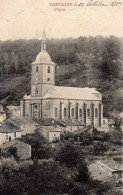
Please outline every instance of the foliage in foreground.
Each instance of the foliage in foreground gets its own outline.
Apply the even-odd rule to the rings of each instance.
[[[34,151],[36,152],[36,156],[33,156],[33,165],[23,166],[24,167],[15,168],[12,164],[6,165],[0,167],[0,192],[5,195],[8,194],[16,195],[20,194],[24,195],[43,194],[52,194],[50,195],[67,193],[70,195],[80,195],[78,194],[85,195],[89,195],[90,193],[101,194],[109,189],[109,187],[105,185],[91,179],[85,159],[83,155],[76,146],[75,146],[70,142],[66,142],[58,144],[56,148],[52,152],[49,160],[49,154],[51,150],[48,145],[47,153],[44,154],[40,149],[44,143],[47,145],[46,140],[39,141],[41,138],[36,135],[28,135],[22,138],[25,143],[31,143]],[[39,146],[39,151],[38,149],[36,144],[40,145]],[[37,153],[36,151],[37,148]]]

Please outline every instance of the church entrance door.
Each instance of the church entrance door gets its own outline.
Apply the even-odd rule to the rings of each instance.
[[[34,118],[39,118],[39,105],[38,104],[34,104],[34,110],[33,114]]]

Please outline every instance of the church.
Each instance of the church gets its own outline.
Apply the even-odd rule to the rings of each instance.
[[[31,65],[31,93],[28,97],[26,94],[21,102],[21,117],[28,116],[32,118],[53,118],[59,120],[65,120],[80,121],[86,125],[92,125],[96,127],[101,127],[103,115],[102,94],[94,88],[85,88],[71,87],[67,87],[55,86],[55,68],[56,64],[52,61],[49,55],[46,50],[46,35],[45,30],[42,35],[41,47],[41,51],[37,56],[35,60]]]

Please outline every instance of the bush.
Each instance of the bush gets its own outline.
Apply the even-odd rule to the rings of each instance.
[[[76,180],[78,182],[84,182],[84,183],[88,181],[90,177],[90,174],[85,160],[84,160],[77,166],[78,172],[78,174]]]
[[[58,162],[59,160],[61,164],[65,164],[67,167],[72,168],[77,167],[78,163],[81,162],[82,162],[83,158],[76,146],[74,146],[71,142],[67,142],[67,141],[63,144],[59,145],[59,148],[57,152],[56,150],[55,158]]]
[[[52,157],[53,150],[50,146],[46,139],[42,137],[42,136],[35,133],[34,134],[30,134],[23,136],[22,137],[20,140],[23,141],[23,142],[31,145],[32,154],[31,157],[33,159],[41,159],[45,158],[47,159],[51,157]]]
[[[109,141],[110,139],[110,135],[107,133],[106,132],[103,136],[103,141]]]
[[[96,155],[101,154],[109,150],[109,144],[107,142],[103,143],[99,142],[95,144],[94,143],[93,150],[94,154]]]

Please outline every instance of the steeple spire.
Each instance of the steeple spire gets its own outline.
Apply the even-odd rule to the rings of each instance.
[[[44,30],[42,34],[41,47],[41,51],[46,51],[46,32]]]

